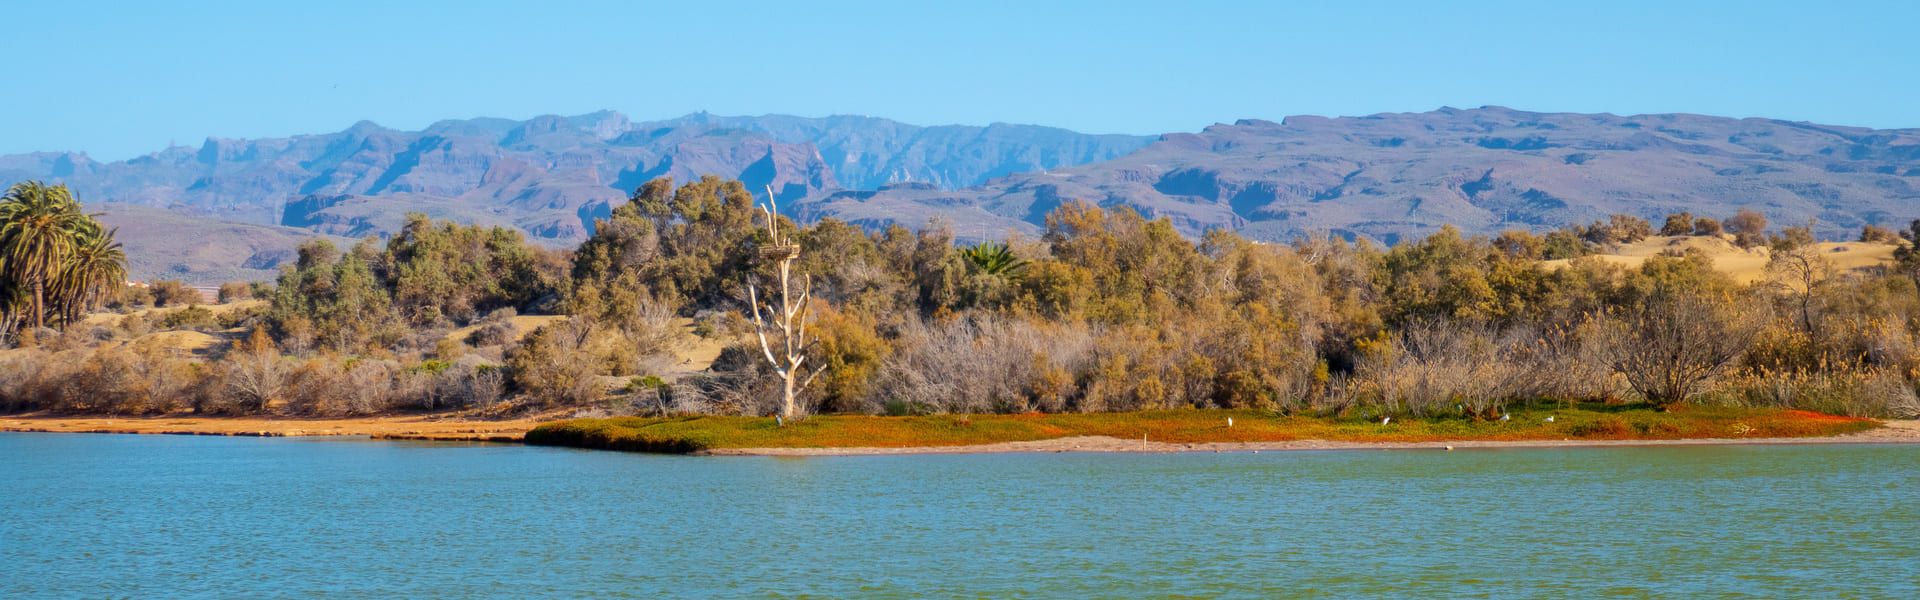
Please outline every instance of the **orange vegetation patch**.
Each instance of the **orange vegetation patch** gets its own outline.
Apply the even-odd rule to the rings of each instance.
[[[1825,414],[1801,410],[1786,410],[1781,413],[1788,418],[1815,421],[1863,422],[1875,422],[1871,419]]]
[[[1661,412],[1644,407],[1592,404],[1514,410],[1507,421],[1475,420],[1462,415],[1404,416],[1382,423],[1374,416],[1313,417],[1254,410],[1180,410],[1121,413],[888,417],[866,416],[818,416],[782,426],[770,418],[707,417],[583,419],[542,425],[527,434],[527,443],[638,451],[691,452],[735,448],[886,448],[963,446],[1085,437],[1111,438],[1161,444],[1273,443],[1306,440],[1381,443],[1414,443],[1466,441],[1753,439],[1842,435],[1880,426],[1874,421],[1783,410],[1695,407],[1682,412]]]

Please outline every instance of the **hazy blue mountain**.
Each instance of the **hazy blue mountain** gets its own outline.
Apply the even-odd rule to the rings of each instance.
[[[995,123],[984,127],[956,125],[921,127],[873,117],[837,116],[816,119],[775,115],[760,117],[725,117],[699,113],[675,119],[638,125],[642,128],[704,126],[734,128],[767,134],[784,143],[813,143],[841,183],[851,189],[873,190],[890,183],[909,182],[928,183],[947,190],[985,183],[988,179],[1015,173],[1039,171],[1114,159],[1146,146],[1154,137],[1126,135],[1089,135],[1052,127]]]
[[[1018,125],[920,127],[872,117],[724,117],[698,113],[671,120],[636,123],[613,111],[515,121],[489,118],[442,121],[411,133],[363,122],[336,133],[253,140],[209,139],[198,147],[175,147],[126,161],[99,163],[82,154],[49,152],[0,156],[0,185],[31,178],[69,183],[86,202],[158,208],[232,230],[233,222],[279,225],[352,238],[392,230],[408,210],[457,221],[515,226],[547,244],[571,244],[642,182],[661,175],[686,180],[709,174],[742,179],[756,190],[772,185],[784,211],[807,221],[830,217],[877,228],[894,222],[917,227],[936,217],[950,218],[962,239],[997,237],[1009,229],[1036,231],[1052,208],[1076,199],[1167,218],[1187,234],[1225,227],[1256,239],[1282,240],[1312,229],[1391,242],[1453,224],[1476,234],[1515,228],[1539,230],[1624,212],[1654,219],[1680,210],[1722,219],[1744,206],[1764,211],[1777,227],[1818,218],[1817,233],[1832,238],[1851,236],[1863,224],[1899,225],[1920,215],[1920,130],[1885,130],[1680,114],[1636,115],[1536,113],[1487,107],[1335,118],[1300,116],[1277,121],[1247,120],[1149,139]],[[171,219],[178,237],[151,230],[129,249],[184,257],[165,268],[195,274],[190,253],[148,246],[197,243],[191,219]],[[222,255],[276,257],[285,228]]]
[[[840,170],[854,175],[855,186],[892,180],[932,181],[951,188],[984,183],[989,177],[1116,158],[1146,145],[1152,138],[1110,135],[1092,136],[1051,128],[1015,125],[922,127],[867,117],[720,117],[701,113],[666,121],[635,123],[618,112],[604,111],[572,117],[548,115],[522,121],[488,118],[442,121],[415,132],[397,131],[364,121],[337,133],[249,140],[209,139],[197,148],[175,147],[126,161],[100,163],[82,154],[50,152],[0,156],[0,185],[31,178],[67,183],[86,201],[166,208],[181,214],[306,228],[317,232],[356,236],[393,230],[404,211],[422,211],[443,218],[514,226],[551,243],[569,243],[585,237],[593,221],[650,178],[670,176],[683,181],[709,174],[742,179],[755,191],[771,186],[784,203],[843,189]]]
[[[1166,217],[1190,235],[1212,228],[1230,228],[1257,239],[1281,240],[1314,229],[1387,241],[1427,234],[1448,223],[1473,233],[1495,233],[1505,228],[1542,229],[1624,213],[1655,219],[1679,210],[1721,219],[1746,206],[1766,213],[1777,227],[1818,219],[1817,231],[1827,237],[1849,237],[1864,224],[1898,225],[1920,216],[1920,130],[1876,130],[1753,118],[1737,119],[1682,114],[1638,115],[1536,113],[1489,107],[1341,118],[1290,117],[1281,122],[1250,120],[1212,126],[1197,134],[1169,133],[1145,148],[1115,160],[1041,172],[1019,173],[960,190],[900,185],[881,191],[837,191],[796,208],[809,218],[832,217],[874,225],[895,222],[918,224],[935,215],[994,228],[1034,229],[1050,209],[1073,198],[1107,206],[1128,205],[1152,217]]]

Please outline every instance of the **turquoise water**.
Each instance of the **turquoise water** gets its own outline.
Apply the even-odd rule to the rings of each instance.
[[[1438,451],[1349,451],[1155,455],[1046,454],[807,458],[688,458],[510,446],[374,442],[362,440],[36,434],[0,434],[0,598],[772,598],[1598,598],[1920,598],[1920,446],[1676,447]]]

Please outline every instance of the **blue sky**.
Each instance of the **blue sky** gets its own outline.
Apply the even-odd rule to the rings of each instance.
[[[641,121],[706,110],[722,114],[868,114],[919,124],[1036,123],[1098,133],[1193,131],[1215,122],[1305,114],[1337,116],[1495,105],[1541,111],[1636,113],[1683,112],[1890,128],[1920,125],[1920,2],[1364,2],[988,2],[957,4],[902,2],[468,2],[14,3],[0,45],[11,83],[0,97],[0,154],[44,150],[82,150],[101,160],[117,160],[210,137],[260,137],[338,131],[362,119],[409,130],[446,118],[583,113],[610,107]]]

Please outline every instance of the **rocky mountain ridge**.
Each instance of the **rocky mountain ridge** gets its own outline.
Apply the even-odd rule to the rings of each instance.
[[[1007,230],[1038,231],[1048,210],[1075,199],[1167,218],[1188,235],[1223,227],[1256,239],[1279,241],[1316,229],[1391,243],[1453,224],[1472,234],[1517,228],[1537,231],[1623,213],[1654,219],[1678,210],[1721,219],[1744,207],[1764,211],[1777,227],[1816,220],[1815,232],[1828,239],[1850,238],[1863,224],[1898,225],[1920,216],[1920,129],[1880,130],[1754,118],[1740,119],[1681,114],[1634,115],[1543,113],[1486,107],[1335,118],[1296,116],[1277,122],[1251,119],[1152,138],[1090,135],[1024,125],[918,127],[870,117],[725,117],[699,113],[664,121],[634,122],[614,111],[564,118],[443,120],[417,132],[393,131],[365,121],[338,133],[257,140],[211,139],[197,148],[177,147],[127,161],[100,163],[70,152],[0,156],[0,185],[27,178],[66,182],[86,201],[161,208],[233,230],[231,221],[286,226],[250,237],[271,246],[295,230],[354,237],[392,230],[408,210],[457,221],[517,227],[549,245],[570,245],[642,182],[661,175],[686,180],[709,174],[742,179],[756,190],[772,185],[784,211],[806,222],[831,217],[870,227],[951,219],[961,240],[999,237]],[[147,227],[129,249],[193,243],[192,219],[168,219],[171,229]],[[200,273],[189,252],[176,252],[184,263],[163,266],[171,272]]]
[[[1477,234],[1512,228],[1538,230],[1624,213],[1654,219],[1680,210],[1721,219],[1746,206],[1766,213],[1775,224],[1798,225],[1817,218],[1816,231],[1833,240],[1854,235],[1863,224],[1898,225],[1920,216],[1920,129],[1880,130],[1751,118],[1739,119],[1679,114],[1620,116],[1605,114],[1535,113],[1497,107],[1337,118],[1305,116],[1214,125],[1201,132],[1167,134],[1141,150],[1118,159],[1038,173],[1014,174],[959,191],[907,186],[872,192],[836,191],[803,207],[808,217],[864,221],[922,221],[932,215],[1032,230],[1058,204],[1075,198],[1105,206],[1130,206],[1151,217],[1166,217],[1188,234],[1224,227],[1257,239],[1284,240],[1312,229],[1388,242],[1429,233],[1448,223]]]
[[[406,211],[421,211],[440,218],[513,226],[557,245],[585,238],[592,223],[646,180],[665,175],[685,181],[709,174],[741,179],[757,190],[770,186],[784,203],[843,189],[837,173],[845,172],[861,186],[896,180],[932,181],[950,188],[978,184],[990,177],[1114,158],[1143,146],[1151,139],[1137,136],[1091,136],[1053,128],[1016,125],[920,127],[871,117],[724,117],[698,113],[667,121],[635,122],[613,111],[571,117],[548,115],[522,121],[487,118],[441,121],[415,132],[397,131],[364,121],[338,133],[244,140],[210,138],[198,148],[176,147],[126,161],[100,163],[78,153],[33,153],[0,157],[0,185],[31,178],[66,183],[87,201],[159,207],[188,215],[300,227],[327,234],[358,236],[392,230]]]

